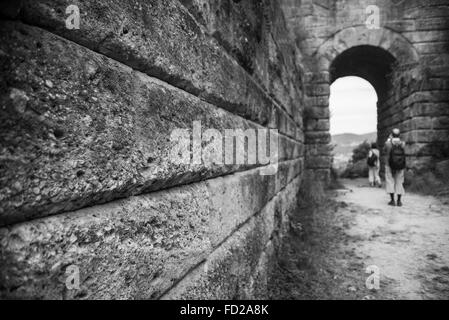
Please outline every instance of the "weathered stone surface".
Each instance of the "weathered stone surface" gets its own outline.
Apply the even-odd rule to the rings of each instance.
[[[306,146],[306,155],[307,157],[318,156],[324,156],[329,155],[329,153],[332,149],[331,145],[329,144],[312,144]]]
[[[0,222],[9,226],[0,229],[0,297],[75,298],[265,298],[267,273],[288,226],[288,214],[296,209],[297,193],[304,172],[327,184],[330,176],[329,85],[339,77],[350,75],[362,76],[373,84],[379,96],[379,137],[381,145],[392,128],[400,127],[407,143],[408,167],[427,168],[430,162],[443,159],[449,137],[447,106],[449,102],[447,0],[380,2],[380,27],[374,31],[366,26],[366,6],[374,4],[369,0],[249,2],[220,0],[142,1],[125,2],[116,0],[80,2],[81,30],[70,30],[65,27],[67,0],[25,0],[3,9],[0,40],[0,118],[2,122],[0,140]],[[227,129],[279,128],[279,167],[276,175],[264,177],[256,166],[174,165],[170,161],[169,133],[178,128],[192,129],[192,121],[201,121],[204,128]],[[81,273],[81,291],[66,290],[66,266],[79,265]]]
[[[428,143],[415,143],[408,145],[407,144],[406,151],[405,149],[407,155],[413,157],[415,156],[420,157],[427,157],[435,155],[436,153],[440,153],[441,154],[445,150],[449,150],[449,142],[445,141],[441,141],[440,143],[436,142]],[[448,155],[442,155],[442,159],[443,158]]]
[[[449,160],[443,160],[445,161],[441,161],[436,164],[435,171],[436,173],[444,177],[447,177],[449,174]]]
[[[312,85],[306,85],[306,93],[310,96],[328,96],[330,93],[330,88],[328,84],[316,84]]]
[[[420,18],[424,17],[429,18],[433,18],[444,17],[449,15],[449,8],[445,0],[442,0],[438,3],[432,3],[432,1],[427,1],[423,7],[423,3],[418,4],[409,6],[411,7],[405,7],[404,18]]]
[[[407,118],[411,118],[420,116],[431,117],[445,116],[449,116],[449,111],[448,104],[449,106],[449,101],[446,103],[414,103],[404,111],[404,116]]]
[[[306,163],[306,167],[309,169],[323,169],[330,168],[330,167],[332,163],[332,157],[330,156],[312,156],[307,158]]]
[[[309,72],[305,74],[305,78],[303,79],[307,82],[305,83],[313,83],[317,84],[324,83],[329,83],[330,79],[330,75],[328,71],[322,71],[324,72],[317,73],[313,73]]]
[[[251,299],[264,297],[259,295],[262,289],[253,286],[261,283],[254,281],[246,281],[255,275],[264,273],[269,267],[269,259],[263,256],[272,254],[269,241],[271,236],[280,226],[288,223],[288,216],[297,208],[290,200],[298,192],[300,180],[296,179],[282,192],[277,196],[263,209],[258,217],[253,219],[247,224],[237,231],[235,235],[214,251],[205,262],[201,264],[190,274],[164,295],[162,299],[225,299],[229,297],[236,299]],[[248,256],[253,257],[248,260]]]
[[[306,85],[306,93],[310,96],[328,96],[330,93],[330,86],[327,84],[316,84],[312,85]]]
[[[99,3],[95,1],[84,1],[79,4],[82,20],[79,30],[68,30],[65,26],[66,15],[65,8],[72,3],[68,0],[43,0],[39,1],[24,1],[21,15],[26,22],[40,26],[145,73],[158,78],[200,97],[218,106],[264,125],[269,121],[271,109],[277,107],[246,72],[232,59],[207,35],[183,6],[177,1],[163,2],[156,0],[131,3],[115,0]]]
[[[447,129],[445,130],[415,130],[408,132],[404,132],[403,135],[405,141],[416,143],[442,142],[447,141],[448,141],[449,137],[449,130]]]
[[[415,46],[420,53],[421,54],[426,54],[433,53],[431,54],[440,53],[447,53],[449,50],[449,42],[438,42],[436,43],[427,43],[415,44]]]
[[[202,182],[152,194],[139,196],[56,216],[24,223],[12,227],[0,229],[1,239],[0,262],[2,266],[0,273],[0,291],[2,298],[103,299],[147,299],[156,298],[190,270],[201,262],[240,226],[250,230],[253,224],[264,225],[267,221],[256,215],[265,207],[263,215],[270,217],[271,224],[265,228],[273,228],[273,219],[275,212],[267,203],[288,185],[290,190],[289,197],[294,197],[295,184],[291,184],[300,173],[301,168],[298,162],[287,162],[282,164],[276,176],[261,176],[259,169]],[[65,270],[68,265],[79,266],[81,279],[80,290],[68,291],[65,286],[66,275]],[[249,263],[256,263],[258,258],[240,256]],[[271,232],[263,232],[264,239],[268,240]],[[288,197],[284,206],[294,202]],[[236,234],[231,241],[240,239]],[[246,223],[249,218],[252,222]]]
[[[297,75],[299,71],[292,53],[298,51],[293,42],[289,37],[289,33],[286,28],[282,12],[276,2],[263,1],[255,2],[230,1],[225,5],[220,1],[210,1],[206,2],[199,0],[185,0],[181,1],[189,10],[205,27],[208,33],[212,35],[245,69],[257,79],[260,84],[270,92],[271,96],[284,106],[290,115],[294,116],[295,104],[301,99],[297,94],[302,86]],[[228,21],[233,21],[232,25]]]
[[[439,29],[443,30],[449,28],[449,22],[446,17],[439,17],[427,18],[427,17],[423,19],[417,19],[415,25],[416,29],[415,30],[423,31],[430,30],[437,30]]]
[[[217,257],[230,257],[220,265],[241,263],[243,269],[252,273],[236,281],[216,268],[215,275],[230,283],[227,290],[216,292],[229,299],[235,291],[249,297],[263,297],[266,287],[267,268],[288,226],[288,215],[297,204],[296,194],[304,168],[303,93],[302,58],[285,25],[283,14],[277,2],[243,3],[228,3],[233,8],[230,22],[222,12],[223,1],[214,1],[194,12],[187,1],[140,1],[126,2],[111,0],[100,3],[91,0],[78,3],[81,14],[81,29],[66,29],[66,7],[74,3],[63,0],[23,0],[2,16],[20,21],[1,21],[0,49],[1,151],[1,190],[0,225],[8,225],[0,229],[0,297],[5,298],[105,299],[153,299],[161,296],[203,262],[215,259],[215,254],[229,243],[236,244],[231,251]],[[189,129],[190,135],[195,121],[201,121],[203,132],[207,129],[279,129],[279,164],[275,175],[262,175],[264,168],[257,165],[177,164],[172,162],[170,135],[175,129]],[[66,285],[68,266],[79,266],[81,281],[80,290],[69,290]],[[231,289],[235,284],[245,291]]]
[[[449,128],[449,116],[429,117],[425,117],[419,116],[421,117],[415,117],[412,119],[402,122],[402,128],[405,132],[413,130],[435,129],[436,130]]]
[[[449,90],[443,90],[439,91],[425,91],[415,92],[410,95],[403,100],[404,105],[411,105],[418,102],[421,103],[433,103],[438,104],[441,100],[441,102],[445,103],[449,102]]]
[[[236,232],[232,238],[210,255],[208,259],[184,279],[161,299],[226,299],[226,297],[231,297],[235,299],[249,299],[248,293],[250,284],[247,280],[255,271],[257,267],[257,263],[273,230],[273,215],[274,209],[270,203],[268,207],[259,219],[253,219],[240,230]]]
[[[315,131],[325,131],[330,130],[330,123],[329,119],[312,119],[308,121],[307,120],[306,130]]]
[[[311,97],[306,97],[305,102],[307,106],[314,107],[322,107],[327,108],[329,105],[329,96],[309,96]]]
[[[430,42],[434,41],[436,42],[442,40],[440,39],[445,39],[447,32],[446,30],[434,30],[430,31],[425,31],[405,32],[403,33],[405,37],[407,37],[411,42],[416,43]]]
[[[307,175],[313,179],[313,180],[322,182],[324,185],[328,185],[330,181],[330,168],[324,168],[326,169],[320,168],[309,168],[311,169],[307,169],[305,173]]]
[[[194,121],[200,121],[204,129],[217,129],[224,135],[224,129],[255,129],[260,127],[202,101],[195,97],[74,44],[35,28],[13,23],[3,23],[2,44],[5,77],[1,80],[5,89],[1,98],[7,108],[1,110],[3,159],[1,188],[3,205],[0,209],[0,225],[49,214],[72,210],[94,203],[109,201],[113,199],[203,179],[251,167],[239,165],[178,164],[172,161],[170,135],[176,129],[189,129],[192,133]],[[280,160],[299,158],[302,153],[301,145],[289,138],[280,135]],[[18,84],[18,88],[13,87],[14,82]]]
[[[328,107],[310,107],[309,109],[308,107],[306,113],[308,118],[316,120],[323,119],[330,119],[330,112]]]
[[[307,144],[327,144],[331,142],[331,137],[329,133],[325,131],[320,131],[322,132],[307,132],[306,135],[306,140]]]

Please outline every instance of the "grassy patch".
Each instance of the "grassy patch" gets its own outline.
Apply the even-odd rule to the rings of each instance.
[[[449,197],[449,187],[448,180],[437,176],[435,172],[432,171],[428,172],[415,174],[411,177],[407,178],[405,185],[406,189],[412,192],[421,194],[426,195],[430,195],[438,197]]]
[[[449,160],[445,160],[434,163],[431,169],[412,172],[407,172],[405,182],[405,186],[407,190],[413,192],[425,195],[431,195],[439,198],[443,198],[449,200]]]

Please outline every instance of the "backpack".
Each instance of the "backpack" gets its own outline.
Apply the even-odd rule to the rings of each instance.
[[[400,144],[392,144],[392,147],[389,156],[389,164],[390,168],[394,171],[398,171],[402,170],[406,168],[406,162],[405,151],[402,145]]]
[[[367,158],[367,163],[369,167],[373,167],[376,166],[376,163],[378,159],[377,155],[373,152],[371,152],[371,156]]]

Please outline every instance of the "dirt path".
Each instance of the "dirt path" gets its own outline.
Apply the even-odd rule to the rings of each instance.
[[[272,283],[272,298],[311,299],[449,299],[449,206],[432,197],[410,194],[404,198],[404,207],[391,207],[387,206],[388,198],[383,189],[370,189],[364,181],[342,181],[347,189],[334,192],[332,200],[316,212],[298,216],[293,223],[293,231]],[[366,286],[366,280],[370,274],[365,273],[368,266],[377,266],[380,272],[380,289],[370,291]]]

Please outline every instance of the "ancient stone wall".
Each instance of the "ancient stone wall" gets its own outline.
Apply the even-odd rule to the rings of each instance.
[[[329,85],[340,77],[352,75],[362,77],[371,82],[375,88],[379,97],[378,108],[378,142],[382,146],[393,126],[402,129],[402,137],[407,143],[408,164],[411,169],[429,169],[436,159],[449,157],[449,75],[449,1],[445,0],[417,1],[385,0],[366,1],[352,0],[283,0],[282,4],[290,30],[300,50],[306,71],[305,79],[306,107],[306,161],[310,169],[327,179],[331,160],[327,146],[329,142]]]
[[[290,36],[279,4],[271,1],[190,0],[178,1],[139,0],[121,1],[24,0],[2,4],[0,43],[1,150],[0,169],[0,293],[1,297],[73,299],[246,298],[265,297],[267,274],[296,203],[304,165],[303,100],[303,77],[300,54]],[[205,129],[278,129],[279,167],[275,175],[262,175],[263,165],[175,164],[170,161],[172,147],[169,136],[176,129],[192,129],[196,120]],[[76,4],[80,11],[80,29],[67,29],[67,6]],[[68,267],[78,268],[80,277],[79,289],[67,287]]]
[[[297,194],[306,170],[327,181],[331,164],[329,125],[329,85],[341,76],[358,75],[370,81],[378,93],[379,142],[381,146],[392,127],[401,127],[406,142],[410,168],[425,168],[437,157],[448,157],[449,125],[449,1],[325,0],[236,1],[228,0],[144,0],[122,1],[23,0],[2,2],[0,28],[0,124],[0,296],[30,298],[114,298],[133,299],[208,298],[265,298],[268,271],[289,223],[288,217],[296,208]],[[266,175],[267,164],[174,163],[171,133],[182,128],[194,136],[197,123],[203,129],[279,130],[274,134],[279,144],[278,168],[274,175]],[[80,7],[80,29],[66,27],[70,4]],[[68,267],[76,267],[80,273],[79,290],[67,287]],[[379,8],[378,25],[373,28],[365,23],[374,12]],[[202,141],[201,148],[216,143],[211,137]]]

